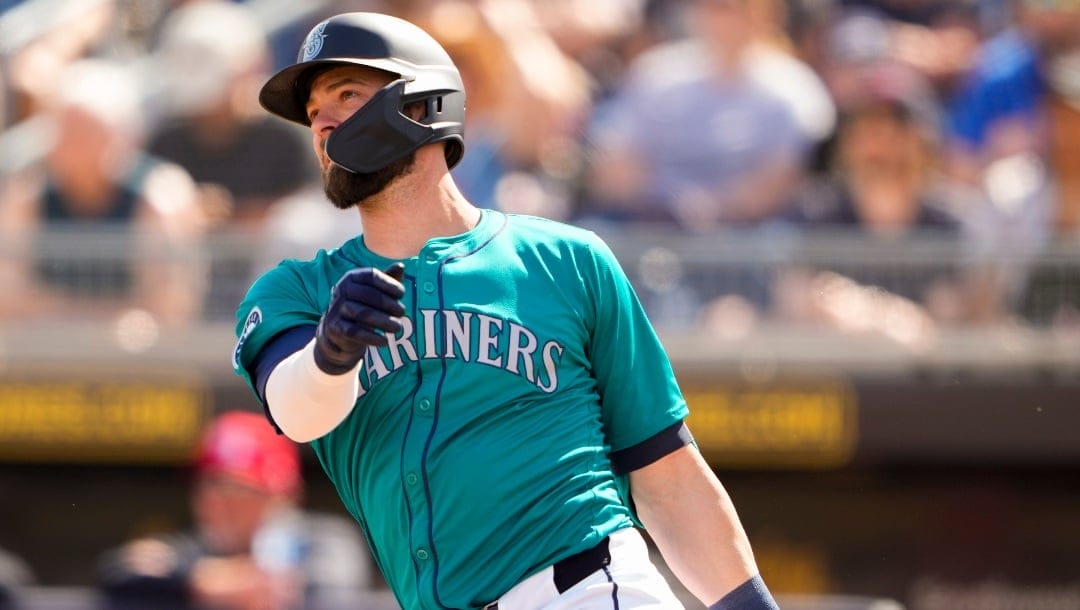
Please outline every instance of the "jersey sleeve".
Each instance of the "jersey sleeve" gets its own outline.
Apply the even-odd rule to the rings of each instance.
[[[605,434],[613,453],[635,447],[668,430],[677,429],[689,412],[669,359],[629,280],[607,244],[594,235],[590,244],[591,268],[583,271],[585,285],[592,303],[592,314],[589,351],[601,398],[601,412]]]
[[[236,343],[232,360],[234,372],[243,378],[256,393],[254,373],[254,365],[260,352],[272,338],[289,329],[304,325],[317,325],[321,315],[320,295],[305,278],[306,274],[300,264],[294,261],[286,261],[265,273],[255,281],[237,310]]]

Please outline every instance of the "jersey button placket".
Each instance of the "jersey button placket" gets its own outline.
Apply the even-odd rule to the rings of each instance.
[[[428,534],[431,517],[431,508],[424,477],[427,466],[423,461],[424,451],[420,450],[405,455],[403,482],[412,512],[412,530],[410,534],[410,544],[419,571],[417,575],[422,588],[430,589],[434,577],[435,557]],[[410,433],[421,446],[427,442],[435,422],[435,400],[438,383],[438,373],[441,369],[438,359],[429,356],[425,373],[412,401],[412,408],[415,415]],[[416,275],[416,304],[420,311],[436,312],[440,308],[438,278],[442,255],[436,243],[434,250],[430,247],[421,253]],[[439,345],[438,333],[439,323],[437,315],[432,321],[433,327],[424,329],[424,334],[417,337],[418,344],[426,347],[429,333],[435,333],[434,345]],[[421,360],[421,367],[425,367],[425,362]]]
[[[430,415],[432,408],[433,404],[431,400],[427,398],[423,398],[418,401],[417,406],[419,412],[424,415]]]

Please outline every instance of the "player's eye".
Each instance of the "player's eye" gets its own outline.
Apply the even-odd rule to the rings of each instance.
[[[312,109],[314,110],[309,111],[307,116],[309,123],[314,121],[314,120],[318,115],[318,110],[316,109]]]

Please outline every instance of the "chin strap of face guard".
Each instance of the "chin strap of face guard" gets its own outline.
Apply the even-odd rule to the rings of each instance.
[[[405,79],[399,79],[383,87],[360,109],[352,116],[333,130],[326,143],[326,152],[331,161],[355,173],[371,173],[382,169],[437,138],[439,133],[436,127],[419,123],[402,114]]]

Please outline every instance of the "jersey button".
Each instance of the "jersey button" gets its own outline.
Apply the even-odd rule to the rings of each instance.
[[[419,482],[419,477],[414,473],[408,473],[405,478],[407,485],[415,485]]]
[[[432,281],[424,282],[423,287],[424,291],[428,293],[433,293],[435,290],[435,285]]]
[[[428,551],[423,548],[419,548],[415,554],[418,559],[423,561],[428,559],[430,555]]]
[[[425,412],[429,411],[431,408],[431,400],[424,398],[419,403],[419,407],[420,411]]]

